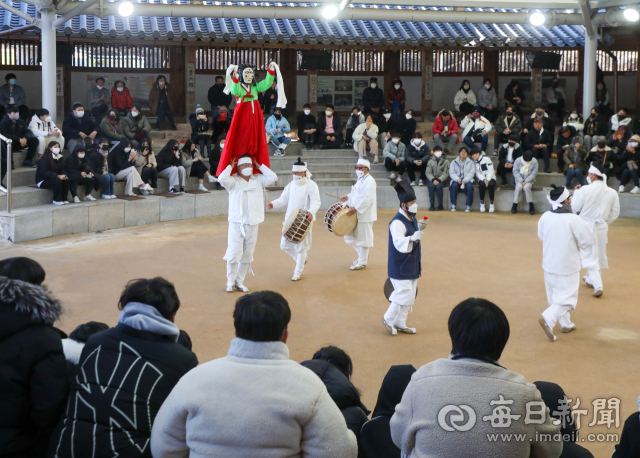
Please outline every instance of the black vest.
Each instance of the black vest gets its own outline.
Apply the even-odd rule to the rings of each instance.
[[[421,277],[421,243],[413,243],[413,250],[409,253],[401,253],[395,247],[391,233],[389,229],[388,262],[388,276],[393,279],[400,280],[413,280]],[[397,220],[403,223],[406,228],[406,236],[412,236],[417,230],[417,222],[415,218],[410,222],[403,213],[398,212],[392,220],[390,224]]]

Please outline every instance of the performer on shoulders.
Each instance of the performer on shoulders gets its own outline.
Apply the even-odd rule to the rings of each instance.
[[[389,225],[388,264],[388,275],[394,289],[393,293],[389,296],[390,305],[382,320],[383,324],[389,333],[396,335],[398,331],[409,334],[415,334],[417,329],[407,327],[406,322],[408,314],[415,301],[417,286],[417,281],[421,274],[421,246],[420,241],[423,234],[418,229],[418,224],[415,217],[418,209],[417,199],[413,188],[407,183],[403,181],[398,183],[395,187],[400,203],[400,209]]]
[[[267,204],[268,209],[281,208],[286,205],[287,209],[284,221],[288,220],[291,214],[299,209],[307,211],[307,221],[315,221],[315,215],[321,204],[318,186],[314,181],[311,181],[311,173],[307,170],[307,165],[299,159],[294,163],[292,169],[293,177],[293,181],[286,186],[280,197],[272,202]],[[295,281],[299,280],[306,264],[308,255],[308,251],[311,247],[312,239],[312,226],[310,226],[304,239],[298,243],[294,243],[290,241],[283,235],[281,239],[280,248],[292,257],[296,264],[293,275],[292,280]]]
[[[277,179],[277,175],[266,166],[261,164],[248,155],[243,155],[238,161],[237,168],[238,172],[231,175],[236,166],[235,159],[222,171],[218,178],[219,183],[229,192],[229,202],[228,219],[229,223],[228,236],[228,247],[223,259],[227,261],[227,278],[226,291],[231,292],[235,290],[245,292],[250,291],[244,284],[245,276],[250,269],[257,240],[259,224],[264,221],[264,192],[263,187],[273,184]],[[253,174],[254,169],[260,170],[261,174]]]
[[[350,215],[357,213],[357,224],[355,228],[351,233],[344,236],[345,242],[353,247],[358,254],[358,258],[349,269],[354,270],[365,269],[368,261],[369,250],[373,245],[373,224],[377,219],[377,209],[376,180],[369,174],[370,168],[370,162],[366,159],[361,158],[357,160],[356,170],[357,180],[351,189],[351,193],[345,196],[341,197],[341,201],[346,203],[351,207],[348,213]]]

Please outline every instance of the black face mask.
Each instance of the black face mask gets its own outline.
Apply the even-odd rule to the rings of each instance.
[[[595,113],[591,113],[590,116],[592,118],[594,118],[598,115]]]
[[[174,146],[174,152],[180,151],[178,150],[180,149],[176,146],[175,148]]]
[[[274,112],[274,117],[278,120],[280,120],[282,116],[281,114],[275,114]]]
[[[606,143],[602,141],[599,141],[598,143],[598,147],[603,148],[605,147]]]
[[[556,88],[559,87],[559,83],[557,82],[553,82],[552,85],[552,87]]]
[[[507,112],[506,115],[506,117],[511,118],[513,117],[513,113]]]
[[[626,119],[627,116],[625,115],[620,115],[619,113],[618,118],[618,120],[621,121],[625,119]]]
[[[101,149],[104,151],[109,151],[109,145],[103,145],[102,144]]]
[[[108,119],[112,121],[116,119],[116,116],[114,115],[110,115],[109,114]]]
[[[536,110],[535,112],[537,116],[542,116],[544,112],[541,110]]]
[[[514,146],[515,148],[515,143],[510,142],[508,143],[509,147],[513,148]]]

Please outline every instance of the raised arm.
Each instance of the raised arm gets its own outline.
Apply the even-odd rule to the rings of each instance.
[[[236,180],[231,176],[232,166],[231,164],[226,167],[218,177],[218,181],[222,187],[229,191],[235,188],[236,184]]]
[[[271,68],[271,64],[264,79],[260,82],[256,84],[257,91],[260,93],[263,93],[271,87],[273,82],[275,78],[275,73],[276,75],[275,69]],[[282,84],[281,80],[278,84]]]

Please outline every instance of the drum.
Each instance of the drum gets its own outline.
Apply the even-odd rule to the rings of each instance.
[[[350,233],[355,229],[357,222],[357,218],[356,214],[351,215],[347,215],[350,208],[348,205],[339,202],[332,205],[327,211],[324,218],[325,224],[329,231],[338,236],[344,236]]]
[[[390,301],[390,297],[394,290],[393,284],[391,282],[390,278],[387,278],[385,282],[383,290],[384,290],[384,294],[387,300]],[[418,288],[416,288],[416,298],[418,293]]]
[[[282,235],[288,240],[293,243],[300,243],[306,236],[308,231],[311,226],[312,222],[307,219],[307,213],[305,210],[295,209],[291,214],[283,226]]]

